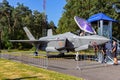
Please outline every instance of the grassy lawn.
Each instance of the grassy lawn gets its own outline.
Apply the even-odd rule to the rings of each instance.
[[[12,49],[8,50],[1,50],[2,53],[14,53],[12,52],[17,53],[23,53],[30,54],[34,54],[34,50],[21,50],[15,49]],[[79,51],[79,54],[84,54],[89,55],[90,54],[94,55],[94,53],[93,49],[87,49],[89,50],[85,50]],[[38,53],[41,54],[46,54],[46,52],[44,51],[39,50]],[[76,54],[76,52],[68,52],[70,53],[65,53],[68,54]],[[51,52],[50,54],[60,54],[57,52],[53,52],[55,53]]]
[[[25,64],[17,62],[15,62],[3,59],[0,59],[0,67],[1,65],[0,70],[0,80],[82,80],[84,79],[73,77],[75,76],[71,76],[64,74],[63,74],[56,72],[40,68],[39,68]]]

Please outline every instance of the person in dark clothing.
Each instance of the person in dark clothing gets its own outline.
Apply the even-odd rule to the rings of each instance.
[[[103,55],[103,58],[102,63],[103,63],[107,62],[105,61],[106,57],[106,51],[105,44],[101,45],[101,51]]]
[[[99,58],[98,57],[98,46],[96,42],[93,42],[92,44],[94,51],[95,55],[95,59]]]
[[[116,65],[118,64],[117,55],[117,42],[115,41],[113,41],[112,48],[112,53],[115,66]]]

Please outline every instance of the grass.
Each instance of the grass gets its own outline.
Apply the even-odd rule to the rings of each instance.
[[[39,56],[34,56],[34,51],[32,50],[21,50],[15,49],[12,49],[8,50],[1,50],[1,53],[6,54],[8,54],[16,56],[22,56],[20,55],[28,56],[34,58],[46,58],[46,52],[44,51],[39,50],[39,52],[38,50]],[[93,49],[88,49],[90,50],[85,50],[79,51],[79,54],[82,55],[94,55]],[[68,52],[70,53],[65,53],[65,55],[74,55],[77,53],[75,52]],[[55,53],[50,52],[52,53],[49,53],[49,55],[55,54],[56,55],[60,53],[56,52],[53,52]],[[75,57],[66,57],[69,59],[73,59]]]
[[[12,49],[8,50],[1,50],[2,53],[14,53],[12,52],[20,53],[24,53],[22,52],[29,54],[33,54],[34,52],[34,50],[21,50],[15,49]],[[94,53],[93,49],[89,49],[87,50],[83,50],[78,52],[81,54],[87,54],[85,53],[89,54],[93,54]],[[46,54],[46,52],[44,51],[39,50],[38,53],[42,54]],[[70,53],[65,53],[68,54],[75,54],[77,52],[68,52]],[[53,53],[52,51],[52,54],[59,54],[59,52],[55,52]],[[51,54],[51,53],[50,52],[50,54]]]
[[[0,70],[0,80],[83,80],[83,79],[72,76],[66,75],[68,74],[63,74],[56,72],[40,68],[39,68],[25,64],[17,62],[15,62],[3,59],[0,59],[0,67],[1,65]]]

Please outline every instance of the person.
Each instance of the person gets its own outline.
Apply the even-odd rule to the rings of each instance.
[[[80,36],[85,36],[85,31],[81,31],[80,34]]]
[[[95,60],[99,57],[97,55],[98,51],[98,47],[96,42],[93,42],[92,46],[93,44],[93,47],[95,55]]]
[[[102,63],[106,63],[106,59],[105,61],[106,57],[106,51],[105,44],[104,44],[102,45],[101,46],[101,52],[103,56]]]
[[[117,42],[115,41],[113,41],[112,48],[112,52],[114,63],[114,65],[118,65],[117,54]]]

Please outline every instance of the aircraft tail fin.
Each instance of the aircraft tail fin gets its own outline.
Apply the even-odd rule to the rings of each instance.
[[[25,33],[26,33],[28,38],[31,40],[35,40],[35,39],[31,33],[28,29],[27,27],[22,28],[24,29]]]
[[[47,34],[47,36],[52,36],[53,34],[52,29],[48,29]]]

